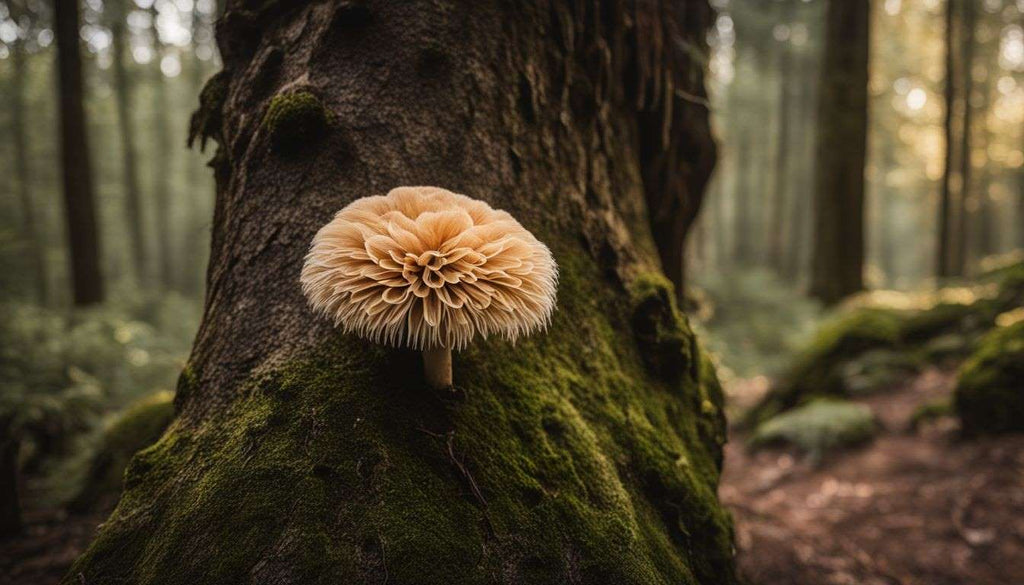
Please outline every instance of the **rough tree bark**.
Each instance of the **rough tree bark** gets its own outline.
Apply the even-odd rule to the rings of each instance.
[[[867,90],[868,74],[870,4],[868,0],[829,1],[826,13],[825,44],[819,102],[816,173],[811,285],[809,293],[827,304],[832,304],[863,288],[864,240],[864,169],[866,154],[868,102]]]
[[[705,1],[573,3],[421,0],[406,2],[229,2],[217,31],[225,68],[207,84],[192,128],[219,143],[213,164],[218,185],[205,315],[175,400],[179,416],[161,440],[132,459],[119,506],[64,583],[461,583],[734,583],[729,519],[715,498],[725,432],[721,396],[710,362],[675,305],[673,285],[662,275],[650,214],[693,212],[713,153],[706,108],[701,104],[704,32],[713,14]],[[551,248],[560,266],[558,311],[549,331],[515,345],[486,340],[455,356],[456,393],[441,396],[426,389],[416,353],[375,346],[338,333],[307,310],[297,281],[313,233],[347,202],[403,184],[439,184],[506,208]],[[284,116],[264,117],[271,102]]]
[[[104,297],[100,263],[99,240],[93,190],[92,175],[85,120],[79,29],[79,8],[77,0],[56,0],[54,18],[57,53],[62,173],[73,298],[74,305],[82,306],[100,303]]]
[[[137,284],[141,286],[147,285],[150,261],[143,229],[145,225],[138,174],[135,140],[136,132],[133,116],[134,83],[126,68],[127,44],[125,0],[115,0],[107,4],[111,12],[110,25],[112,39],[111,54],[119,132],[122,149],[122,177],[125,201],[124,205],[126,226],[128,232],[133,274]]]

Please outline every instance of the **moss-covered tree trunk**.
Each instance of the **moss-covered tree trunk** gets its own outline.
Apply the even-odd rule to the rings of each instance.
[[[220,145],[214,161],[218,190],[205,316],[176,398],[178,416],[159,443],[135,456],[126,473],[123,499],[65,582],[108,583],[622,583],[733,583],[730,525],[715,496],[724,432],[720,391],[709,361],[675,306],[673,288],[662,274],[658,252],[652,232],[676,214],[693,213],[713,156],[703,91],[704,31],[712,16],[706,1],[573,3],[421,0],[406,2],[230,2],[217,30],[226,70],[207,85],[192,128]],[[509,211],[551,248],[561,268],[557,315],[549,331],[517,344],[483,341],[454,357],[456,394],[430,392],[424,385],[418,354],[376,346],[338,333],[307,309],[297,282],[312,234],[345,203],[404,184],[434,184],[472,195]]]

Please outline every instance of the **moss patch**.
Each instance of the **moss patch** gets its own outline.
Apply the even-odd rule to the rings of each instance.
[[[134,403],[114,419],[104,432],[97,450],[90,460],[87,475],[81,489],[70,502],[69,507],[72,511],[81,512],[95,508],[100,502],[116,497],[121,491],[125,470],[129,461],[135,453],[157,441],[174,417],[173,392],[166,391],[153,394]]]
[[[1024,432],[1024,322],[1018,322],[1005,327],[1000,327],[987,334],[980,342],[976,351],[965,363],[960,373],[954,397],[955,408],[961,420],[964,434],[970,436],[1011,432]]]
[[[826,323],[762,402],[747,413],[742,423],[753,427],[784,411],[821,396],[847,397],[888,388],[929,363],[954,362],[964,359],[977,347],[982,336],[1000,321],[1013,321],[1005,316],[1024,302],[1024,262],[1004,266],[981,277],[979,286],[972,289],[945,289],[938,294],[938,298],[964,296],[965,302],[939,302],[925,309],[908,309],[865,307],[847,310]]]
[[[671,301],[658,310],[656,346],[671,338],[679,375],[667,376],[644,360],[640,343],[622,342],[632,331],[631,315],[651,296],[641,283],[631,297],[603,295],[596,267],[575,249],[553,247],[561,269],[558,311],[549,332],[513,346],[499,341],[482,342],[455,356],[454,376],[462,397],[438,396],[424,386],[417,353],[387,350],[340,335],[298,359],[252,374],[228,412],[199,425],[175,424],[160,442],[137,455],[126,472],[126,494],[94,544],[69,574],[83,573],[89,582],[248,583],[288,566],[293,583],[377,582],[430,584],[551,583],[733,583],[731,520],[715,499],[725,432],[720,388],[711,365]],[[160,529],[161,538],[138,540],[139,522]]]
[[[811,342],[800,354],[791,368],[783,377],[783,381],[767,396],[763,402],[748,413],[744,424],[755,426],[783,411],[794,407],[810,398],[820,396],[844,396],[849,393],[845,382],[851,377],[849,371],[844,378],[843,367],[853,358],[873,349],[894,349],[900,344],[900,317],[897,311],[874,308],[863,308],[839,315],[821,327]],[[861,369],[857,375],[871,375],[872,369]]]
[[[872,439],[879,428],[870,409],[865,405],[830,399],[818,399],[774,418],[760,425],[752,436],[750,442],[752,448],[780,445],[793,446],[817,459],[834,450],[860,445]]]
[[[269,133],[271,145],[274,152],[284,155],[294,154],[317,142],[326,135],[330,121],[329,112],[318,97],[307,91],[297,91],[276,96],[271,101],[264,116],[261,127]]]
[[[915,409],[911,417],[908,430],[913,431],[917,431],[927,424],[945,417],[954,416],[955,412],[952,401],[947,398],[943,398],[922,404]]]

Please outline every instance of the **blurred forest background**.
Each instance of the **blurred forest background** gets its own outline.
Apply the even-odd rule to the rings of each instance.
[[[114,468],[111,492],[116,500],[120,468],[95,456],[127,435],[157,436],[170,415],[170,397],[199,322],[214,196],[212,171],[204,166],[211,153],[187,148],[190,117],[206,80],[219,69],[213,26],[221,6],[212,0],[85,0],[79,4],[84,114],[98,269],[76,284],[71,267],[91,237],[69,231],[62,178],[57,36],[52,2],[41,0],[5,0],[0,5],[0,279],[0,429],[4,434],[3,475],[24,475],[22,493],[30,517],[45,501],[92,509],[96,478]],[[1024,246],[1024,0],[876,0],[871,11],[863,244],[854,238],[841,243],[863,258],[863,288],[875,291],[856,302],[919,310],[935,306],[937,291],[954,291],[963,307],[988,294],[979,289]],[[815,286],[835,268],[814,259],[829,231],[816,225],[816,208],[839,195],[823,187],[819,141],[829,122],[818,116],[829,27],[825,0],[711,0],[719,16],[710,34],[710,106],[721,149],[717,168],[686,253],[691,286],[686,302],[695,323],[716,355],[729,394],[743,407],[760,400],[829,323],[851,311],[841,300],[861,287],[834,292]],[[1007,325],[1019,296],[991,314]],[[152,417],[128,429],[125,408]]]

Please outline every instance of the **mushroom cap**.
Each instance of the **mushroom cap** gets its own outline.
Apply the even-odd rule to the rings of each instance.
[[[398,187],[383,196],[371,196],[354,201],[336,214],[314,237],[301,274],[302,289],[313,309],[344,330],[379,343],[423,349],[439,348],[462,349],[477,336],[499,335],[511,341],[548,325],[555,305],[557,266],[548,248],[505,211],[493,209],[486,203],[436,187]]]

